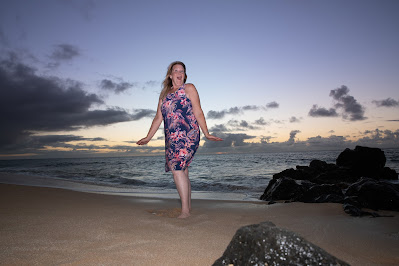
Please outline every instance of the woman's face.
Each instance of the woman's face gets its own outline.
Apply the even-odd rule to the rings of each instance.
[[[178,88],[183,85],[185,77],[185,73],[183,65],[177,64],[172,67],[172,71],[170,77],[172,81],[174,87],[178,87]]]

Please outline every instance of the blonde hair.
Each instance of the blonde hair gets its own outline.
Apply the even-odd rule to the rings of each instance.
[[[187,79],[186,68],[185,64],[183,62],[179,61],[174,61],[176,62],[172,62],[168,67],[166,75],[164,80],[162,84],[162,90],[160,94],[160,99],[164,99],[169,92],[170,92],[173,85],[170,76],[172,72],[173,66],[177,65],[181,65],[184,69],[185,76],[184,80],[184,84],[185,83]]]

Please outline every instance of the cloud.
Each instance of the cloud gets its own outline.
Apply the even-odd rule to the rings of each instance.
[[[210,148],[234,147],[238,147],[248,145],[248,143],[243,142],[247,139],[252,139],[256,137],[245,134],[241,134],[225,133],[220,133],[216,135],[224,140],[219,142],[218,142],[206,140],[203,146],[205,149]]]
[[[50,57],[51,58],[55,60],[55,61],[70,60],[80,55],[80,51],[79,50],[76,46],[68,44],[58,44],[60,45],[56,45],[54,50]]]
[[[290,132],[290,136],[288,142],[291,143],[295,142],[295,138],[298,133],[302,133],[301,132],[300,130],[293,130]]]
[[[311,109],[308,114],[309,116],[316,117],[334,117],[338,116],[338,115],[335,109],[331,108],[327,110],[326,108],[322,107],[318,107],[318,105],[313,105]]]
[[[147,109],[133,109],[133,114],[131,115],[131,119],[135,121],[135,120],[139,120],[146,117],[153,118],[155,116],[156,112],[155,110]]]
[[[87,93],[80,82],[69,80],[65,81],[54,77],[48,77],[38,76],[33,68],[18,61],[14,57],[10,57],[10,59],[0,60],[0,107],[0,124],[2,129],[0,132],[0,150],[13,146],[13,144],[24,141],[35,132],[39,132],[70,131],[93,126],[105,125],[133,120],[137,120],[150,115],[152,111],[146,110],[138,110],[132,114],[123,109],[114,107],[103,110],[92,110],[96,106],[105,104],[96,94]]]
[[[224,118],[226,114],[238,114],[240,113],[242,108],[240,107],[231,107],[230,109],[221,111],[216,111],[210,110],[207,114],[207,118],[210,119],[220,119]]]
[[[119,83],[112,81],[108,79],[103,79],[100,84],[100,88],[104,90],[106,90],[114,92],[116,94],[120,94],[118,93],[124,92],[130,88],[134,87],[135,85],[135,84],[122,81],[119,82]]]
[[[143,89],[147,89],[145,88],[158,86],[162,83],[159,81],[151,80],[146,82],[145,82],[143,87],[141,88]]]
[[[247,105],[243,107],[242,106],[242,110],[247,111],[247,110],[251,110],[254,111],[259,110],[259,106],[253,105]]]
[[[363,136],[364,137],[359,138],[356,142],[357,145],[370,146],[375,146],[394,147],[398,147],[399,145],[399,130],[394,131],[388,130],[381,130],[377,128],[378,129],[372,130],[368,130],[364,131]]]
[[[280,105],[276,102],[274,101],[272,102],[271,102],[267,104],[266,105],[267,108],[278,108],[279,106]]]
[[[85,145],[85,148],[91,147],[91,149],[98,148],[104,148],[101,146],[94,147],[94,145],[89,145],[83,144],[71,144],[68,142],[87,141],[92,142],[103,141],[107,140],[103,138],[85,138],[81,136],[71,135],[29,135],[24,138],[20,139],[18,142],[10,143],[6,146],[0,149],[3,155],[5,154],[26,153],[46,153],[46,147],[59,148],[65,148],[76,149],[78,145],[81,149]]]
[[[314,104],[308,114],[309,116],[316,117],[334,117],[338,116],[337,109],[341,109],[342,111],[341,115],[343,119],[353,121],[357,121],[367,119],[364,115],[365,110],[363,106],[358,103],[354,97],[349,95],[349,89],[343,84],[341,87],[330,91],[329,96],[333,97],[336,103],[335,102],[334,108],[327,109],[323,107],[318,107],[318,105]]]
[[[224,125],[222,124],[216,124],[218,125],[213,125],[215,126],[211,127],[209,131],[214,133],[221,132],[226,132],[230,130]]]
[[[291,123],[300,122],[300,118],[298,118],[294,116],[293,116],[289,118],[289,122]]]
[[[263,125],[261,126],[265,125],[269,125],[270,123],[265,121],[263,117],[260,117],[257,121],[256,119],[254,123],[257,125]]]
[[[395,107],[399,106],[399,102],[391,98],[386,98],[388,99],[380,100],[373,100],[372,103],[373,103],[378,107]]]
[[[261,143],[270,143],[270,140],[274,137],[270,136],[261,136],[261,141],[260,139]]]
[[[242,113],[245,111],[255,111],[259,110],[263,108],[263,109],[267,110],[267,108],[278,108],[279,104],[276,102],[271,102],[267,104],[266,105],[266,109],[264,106],[248,105],[241,107],[231,107],[230,109],[226,109],[221,111],[216,111],[212,110],[208,111],[207,116],[208,119],[221,119],[230,114],[234,115]]]
[[[367,119],[364,115],[364,107],[358,103],[356,99],[352,96],[348,95],[349,91],[349,89],[344,85],[341,86],[341,87],[330,91],[330,95],[332,98],[338,102],[335,105],[336,108],[340,108],[343,109],[342,117],[351,121],[355,121]]]
[[[239,130],[237,131],[249,130],[247,129],[254,130],[259,129],[259,127],[254,126],[249,123],[245,120],[242,120],[240,121],[232,119],[233,120],[229,120],[227,124],[232,127],[234,127],[229,131]]]

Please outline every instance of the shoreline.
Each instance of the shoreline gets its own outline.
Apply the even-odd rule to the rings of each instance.
[[[112,186],[108,184],[102,184],[87,182],[89,181],[82,182],[55,177],[38,176],[26,174],[2,173],[0,171],[0,183],[29,186],[40,187],[57,188],[80,192],[121,196],[144,197],[166,199],[179,199],[178,193],[176,189],[156,187],[128,186]],[[237,201],[264,202],[259,199],[260,195],[255,197],[248,194],[229,192],[207,191],[192,191],[192,199],[212,200],[231,201]]]
[[[55,188],[0,184],[0,231],[2,236],[0,240],[0,264],[9,265],[54,264],[79,265],[118,264],[151,265],[155,264],[172,265],[210,265],[221,256],[238,228],[242,226],[271,220],[277,226],[297,233],[334,256],[352,265],[392,265],[399,264],[399,212],[384,212],[395,216],[377,218],[348,216],[343,210],[341,204],[325,203],[318,204],[300,203],[280,203],[269,205],[265,202],[229,201],[194,199],[192,216],[185,220],[175,219],[179,212],[180,202],[176,199],[155,198],[87,193]]]

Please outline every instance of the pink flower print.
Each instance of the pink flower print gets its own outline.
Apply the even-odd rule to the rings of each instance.
[[[183,157],[182,158],[186,157],[188,153],[186,149],[180,149],[179,153],[179,157]]]
[[[180,102],[183,107],[185,107],[188,103],[186,98],[183,98]]]
[[[185,95],[185,91],[183,90],[178,90],[178,96],[180,97]]]
[[[174,141],[178,140],[178,132],[173,132],[170,134],[170,138],[173,142]]]
[[[178,137],[180,138],[178,139],[183,139],[185,136],[185,131],[179,131]]]

